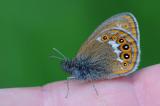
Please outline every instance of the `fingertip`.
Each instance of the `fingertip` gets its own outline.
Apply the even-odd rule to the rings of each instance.
[[[136,73],[135,72],[134,78],[133,76],[134,81],[138,81],[146,79],[154,79],[158,78],[159,80],[160,76],[159,78],[160,72],[160,64],[155,64],[157,65],[154,65],[144,68],[140,70]]]
[[[131,77],[127,78],[129,77],[115,78],[117,79],[108,80],[94,81],[94,84],[99,88],[103,88],[116,85],[130,83],[130,82],[132,79],[134,83],[142,83],[147,80],[153,81],[160,80],[160,76],[159,78],[160,72],[160,64],[158,64],[156,65],[150,66],[142,69],[140,70]],[[44,86],[43,87],[43,88],[54,92],[57,93],[61,92],[61,94],[65,95],[64,93],[68,92],[67,91],[67,81],[65,80],[63,81],[59,81],[54,83],[50,83]],[[70,80],[69,83],[70,90],[75,91],[79,91],[81,92],[87,88],[92,87],[92,83],[86,81]]]
[[[158,104],[159,104],[160,91],[159,93],[160,85],[159,81],[160,79],[160,64],[155,65],[151,66],[141,69],[133,78],[133,82],[135,83],[133,83],[136,94],[138,99],[140,103],[146,105],[150,105],[154,106]]]

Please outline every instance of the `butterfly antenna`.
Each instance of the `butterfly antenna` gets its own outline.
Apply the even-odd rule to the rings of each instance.
[[[55,58],[60,60],[64,60],[65,59],[52,55],[54,56],[50,56],[51,58]]]
[[[63,58],[62,60],[66,60],[66,56],[63,56],[65,55],[61,53],[58,49],[54,48],[53,47],[53,51],[54,51],[61,55]],[[56,57],[56,56],[55,55],[55,57]],[[59,57],[58,56],[58,58],[59,58]]]

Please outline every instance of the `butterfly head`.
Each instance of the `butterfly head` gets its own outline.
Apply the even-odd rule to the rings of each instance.
[[[71,60],[67,59],[67,60],[62,61],[61,65],[64,70],[65,71],[70,74],[72,75],[72,77],[76,78],[74,79],[79,79],[79,80],[83,79],[83,80],[87,78],[87,76],[89,73],[89,66],[86,64],[81,60],[75,59]]]

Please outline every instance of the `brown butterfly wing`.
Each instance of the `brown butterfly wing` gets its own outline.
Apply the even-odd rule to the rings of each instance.
[[[76,57],[79,58],[89,58],[89,60],[90,62],[95,64],[96,67],[99,67],[105,69],[105,72],[100,72],[107,75],[112,72],[112,64],[109,63],[113,63],[116,58],[116,53],[115,55],[111,46],[105,43],[102,43],[96,40],[90,40],[86,43],[88,44],[84,46],[86,47],[81,48],[79,53],[78,53]]]
[[[98,36],[99,32],[103,32],[101,31],[112,28],[119,26],[120,26],[132,35],[138,40],[139,38],[139,34],[138,23],[136,19],[133,14],[127,12],[125,13],[121,13],[113,16],[102,23],[93,33],[89,38],[89,39],[87,40],[92,39],[96,36]]]
[[[88,57],[90,56],[93,62],[94,61],[98,61],[98,64],[101,64],[106,70],[106,74],[108,75],[109,73],[111,78],[114,77],[123,76],[133,72],[137,67],[139,63],[139,57],[140,53],[139,46],[139,35],[138,24],[134,16],[130,13],[121,13],[110,18],[101,24],[86,41],[81,47],[76,57],[78,58],[83,56]],[[117,33],[124,33],[122,34],[126,36],[121,36],[126,38],[132,48],[131,52],[131,56],[132,58],[128,63],[133,64],[128,67],[127,66],[127,70],[122,67],[122,63],[117,62],[118,55],[117,57],[117,55],[114,51],[112,47],[112,46],[105,42],[100,42],[96,39],[101,36],[105,33],[110,33],[109,37],[115,35],[115,31]]]

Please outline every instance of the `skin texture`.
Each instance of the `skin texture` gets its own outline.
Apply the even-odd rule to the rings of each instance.
[[[76,81],[70,81],[70,90],[69,95],[67,99],[65,98],[66,92],[66,81],[62,81],[45,85],[42,87],[17,88],[7,89],[1,89],[0,92],[0,106],[160,106],[160,81],[159,83],[160,77],[160,65],[155,65],[143,69],[136,73],[132,76],[114,79],[113,80],[109,80],[95,81],[94,83],[98,92],[99,95],[97,96],[92,86],[92,83],[88,82]]]

